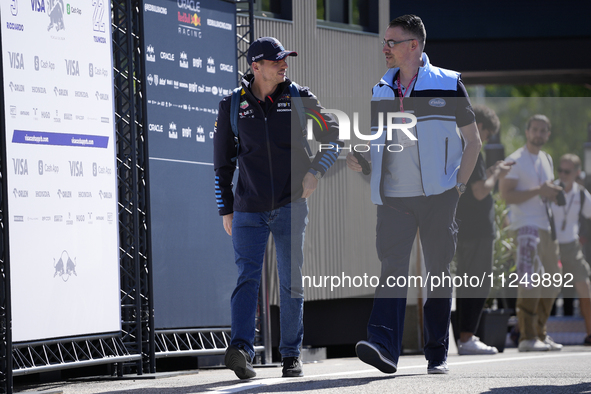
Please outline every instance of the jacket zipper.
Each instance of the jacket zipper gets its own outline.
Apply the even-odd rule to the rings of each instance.
[[[267,118],[265,115],[265,132],[267,144],[267,150],[269,161],[269,165],[271,189],[271,210],[274,210],[275,195],[274,191],[273,178],[273,169],[271,151],[270,143],[270,139],[267,120]]]
[[[265,127],[265,134],[267,146],[267,150],[269,165],[270,180],[271,194],[271,210],[275,210],[275,195],[273,179],[274,179],[272,158],[270,142],[270,138],[268,126],[268,119],[267,115],[274,107],[277,103],[273,103],[271,107],[267,112],[263,111],[261,106],[255,96],[255,101],[258,106],[260,111],[264,113]],[[282,93],[282,95],[285,91],[285,88]]]
[[[448,150],[448,138],[450,137],[446,137],[445,142],[445,159],[444,168],[444,172],[447,176],[447,168]]]
[[[415,126],[416,134],[417,142],[416,140],[417,148],[417,152],[419,168],[420,178],[422,191],[424,196],[426,195],[424,187],[422,172],[422,169],[420,156],[418,128],[418,124],[416,125]],[[417,98],[416,97],[415,90],[413,87],[413,91],[412,91],[410,96]],[[419,77],[417,72],[417,76],[414,87],[418,82]],[[420,73],[420,68],[419,71]]]
[[[417,152],[419,164],[419,169],[421,185],[423,196],[425,196],[426,195],[424,187],[422,173],[420,155],[419,143],[418,132],[418,128],[419,127],[415,126],[416,132],[417,142],[416,140],[417,146]],[[386,86],[391,87],[389,88],[393,90],[394,93],[395,98],[396,96],[396,90],[391,85],[386,83]],[[412,92],[410,96],[408,97],[416,97],[415,91],[414,87]],[[418,80],[418,75],[417,77],[417,81],[415,81],[415,87]],[[381,188],[381,179],[380,181],[380,190]],[[381,195],[381,190],[380,193]]]

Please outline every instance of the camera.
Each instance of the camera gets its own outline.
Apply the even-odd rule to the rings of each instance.
[[[560,191],[559,191],[556,197],[556,202],[558,206],[565,206],[566,204],[566,200],[564,190],[562,190]],[[564,185],[562,182],[558,185],[560,186],[564,189]]]
[[[354,156],[358,161],[362,168],[362,173],[365,175],[369,175],[371,172],[371,166],[370,164],[364,157],[360,152],[354,151]]]

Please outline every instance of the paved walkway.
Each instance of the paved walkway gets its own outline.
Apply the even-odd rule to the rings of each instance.
[[[504,353],[490,356],[450,356],[448,360],[450,371],[449,375],[426,375],[426,362],[423,356],[404,356],[400,359],[398,373],[391,375],[383,374],[355,358],[331,359],[304,365],[305,378],[280,378],[281,370],[279,366],[256,367],[257,377],[248,381],[239,381],[231,370],[215,368],[196,371],[138,376],[127,376],[123,379],[103,378],[83,379],[39,385],[35,387],[15,387],[15,392],[65,394],[89,394],[93,393],[114,394],[178,394],[207,393],[213,394],[298,392],[321,393],[372,393],[381,394],[397,392],[406,394],[449,393],[591,393],[591,347],[569,346],[558,352],[530,353],[520,353],[515,349],[506,349]]]

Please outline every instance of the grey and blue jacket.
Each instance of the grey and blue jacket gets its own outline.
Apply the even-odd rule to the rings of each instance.
[[[430,65],[427,55],[423,53],[423,66],[419,68],[418,75],[412,92],[403,101],[405,112],[412,112],[417,118],[416,130],[417,144],[423,194],[427,196],[440,194],[455,186],[463,150],[463,141],[456,127],[462,127],[473,123],[475,119],[469,99],[458,72],[444,69]],[[392,68],[387,71],[378,84],[372,88],[372,136],[378,132],[378,113],[399,112],[400,106],[397,89],[393,84],[400,68]],[[373,170],[371,180],[372,202],[379,205],[383,205],[383,195],[382,191],[384,159],[384,145],[388,145],[386,127],[384,120],[381,138],[372,141],[371,155]]]

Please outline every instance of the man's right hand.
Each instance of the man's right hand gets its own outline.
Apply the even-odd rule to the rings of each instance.
[[[562,187],[556,185],[550,181],[546,181],[540,186],[539,195],[551,201],[556,202],[556,197],[558,193],[558,192],[562,190]]]
[[[228,235],[232,236],[232,229],[233,213],[232,213],[222,216],[223,220],[223,224],[224,228]]]
[[[348,168],[356,172],[361,172],[362,168],[357,159],[351,151],[347,155],[346,160]]]

